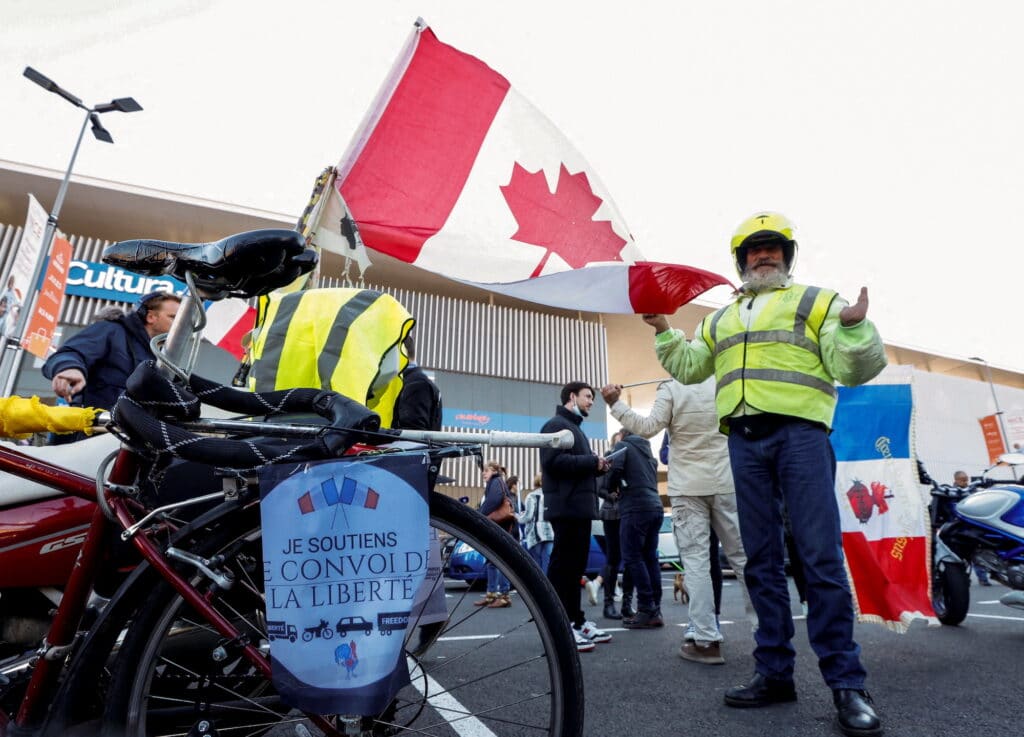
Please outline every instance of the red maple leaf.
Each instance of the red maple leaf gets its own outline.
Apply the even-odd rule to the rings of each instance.
[[[575,270],[592,262],[621,261],[620,252],[626,241],[616,234],[608,221],[596,221],[591,218],[604,201],[593,193],[585,172],[570,174],[563,163],[560,167],[559,181],[554,193],[549,191],[545,176],[540,170],[532,173],[516,162],[509,184],[500,188],[505,199],[519,226],[512,239],[548,249],[530,277],[539,276],[551,253],[556,253]]]

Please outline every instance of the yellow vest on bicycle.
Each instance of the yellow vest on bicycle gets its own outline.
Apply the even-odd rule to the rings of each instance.
[[[409,362],[401,348],[403,340],[415,324],[415,320],[396,299],[389,295],[369,289],[337,288],[296,291],[284,294],[274,293],[261,303],[250,351],[252,364],[247,387],[256,392],[300,387],[330,389],[359,401],[380,415],[383,426],[391,427],[395,401],[402,387],[401,372]]]
[[[735,302],[706,317],[701,324],[700,334],[714,355],[716,382],[716,407],[719,420],[723,422],[732,415],[742,402],[759,411],[803,418],[831,427],[837,396],[833,380],[822,364],[819,341],[819,333],[836,293],[824,288],[794,285],[756,297],[768,299],[748,329],[740,312],[740,302]]]

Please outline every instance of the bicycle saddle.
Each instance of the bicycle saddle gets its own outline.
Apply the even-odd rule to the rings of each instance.
[[[245,298],[263,295],[288,284],[314,268],[318,259],[316,252],[306,247],[304,238],[296,231],[281,229],[263,229],[236,234],[214,242],[192,244],[143,239],[128,240],[111,244],[104,249],[101,261],[135,273],[150,276],[171,275],[185,282],[185,272],[192,272],[196,285],[207,297],[216,298],[230,295]]]

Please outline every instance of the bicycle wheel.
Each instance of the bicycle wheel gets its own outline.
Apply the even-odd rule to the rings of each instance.
[[[430,499],[430,523],[436,530],[473,546],[507,576],[518,594],[512,607],[496,610],[473,606],[465,590],[447,590],[448,618],[444,625],[411,626],[404,633],[411,681],[382,714],[361,718],[360,735],[428,734],[433,735],[485,734],[578,737],[583,729],[582,677],[572,634],[555,593],[542,573],[514,540],[472,509],[434,492]],[[307,715],[284,705],[260,670],[224,646],[223,638],[198,616],[167,583],[161,583],[131,625],[115,663],[104,722],[106,728],[129,735],[185,735],[203,718],[221,735],[343,733],[343,719],[335,715]],[[262,564],[258,518],[250,513],[235,526],[235,532],[202,554],[222,554],[237,583],[226,593],[210,587],[206,596],[220,612],[265,653],[269,652],[262,592]]]

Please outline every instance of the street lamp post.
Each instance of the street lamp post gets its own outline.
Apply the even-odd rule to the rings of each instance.
[[[19,314],[12,337],[5,345],[0,360],[0,396],[7,396],[11,394],[23,351],[22,344],[23,335],[35,305],[35,290],[49,253],[51,241],[56,232],[59,215],[65,198],[74,164],[87,126],[91,125],[92,132],[98,140],[113,144],[112,136],[101,124],[99,114],[115,111],[127,113],[141,111],[142,107],[132,97],[118,98],[108,103],[96,104],[91,108],[85,105],[80,98],[73,95],[42,74],[30,67],[25,67],[24,76],[45,89],[58,95],[86,113],[68,165],[46,224],[41,245],[27,293],[34,295],[28,299]]]
[[[978,362],[984,365],[986,370],[986,376],[995,407],[995,414],[998,419],[999,426],[1003,441],[1004,452],[1008,450],[1007,443],[1007,434],[1003,418],[1003,413],[1000,407],[994,387],[990,366],[985,359],[977,356],[968,357],[968,360]]]

